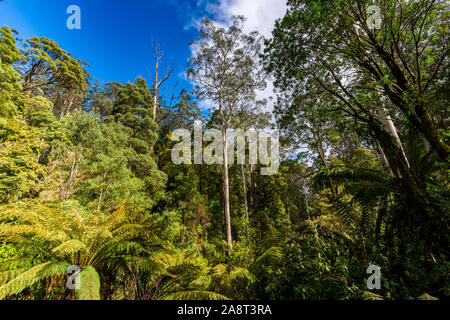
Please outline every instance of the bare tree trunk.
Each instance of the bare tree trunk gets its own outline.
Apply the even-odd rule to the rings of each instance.
[[[156,44],[152,42],[152,46],[155,63],[155,72],[153,76],[153,103],[154,101],[153,110],[153,121],[157,122],[157,112],[159,92],[160,87],[168,80],[173,72],[174,68],[174,64],[173,62],[171,68],[168,68],[165,74],[159,79],[160,74],[159,70],[161,62],[164,56],[164,49],[161,49],[160,44],[156,42]],[[150,147],[150,151],[153,155],[154,151],[154,147],[152,144]]]
[[[379,150],[382,160],[382,161],[387,168],[389,172],[392,177],[396,177],[395,176],[391,168],[384,152],[379,142],[377,141],[376,141],[378,152]]]
[[[426,152],[430,151],[431,147],[431,145],[427,139],[421,134],[421,137],[423,141],[425,150],[426,150]]]
[[[399,136],[396,128],[390,116],[384,106],[379,110],[378,114],[380,121],[384,124],[388,132],[393,136],[396,143],[398,147],[401,151],[401,154],[404,159],[406,163],[408,168],[410,168],[409,162],[406,155]]]
[[[70,113],[74,103],[75,97],[74,93],[71,93],[70,100],[69,98],[69,103],[66,109],[65,115],[63,116],[68,116]]]
[[[45,139],[43,138],[41,138],[40,148],[44,145]],[[37,162],[39,162],[41,156],[40,152],[37,157]],[[47,129],[44,130],[47,131]]]
[[[303,190],[305,198],[305,207],[308,218],[308,220],[312,220],[311,219],[309,212],[309,202],[307,193],[306,188],[306,182],[304,182],[303,185]]]
[[[229,184],[228,167],[227,146],[228,148],[227,139],[227,129],[225,126],[222,130],[223,144],[223,179],[224,203],[225,215],[226,229],[227,243],[231,252],[233,248],[232,246],[231,223],[230,211],[229,194]]]
[[[249,180],[250,192],[250,206],[253,210],[254,206],[254,201],[253,196],[254,188],[253,183],[252,176],[254,169],[254,164],[250,164]]]
[[[59,120],[61,121],[65,116],[70,114],[70,111],[72,107],[74,101],[74,97],[75,98],[73,93],[71,93],[67,106],[68,107],[63,107],[63,109],[61,109],[60,116]]]
[[[221,221],[222,231],[225,224],[225,204],[223,196],[224,192],[222,192],[221,204],[221,208],[223,208],[222,214],[221,217]],[[223,173],[223,168],[221,168],[221,169]]]
[[[325,156],[325,152],[323,148],[323,141],[320,135],[320,133],[317,133],[318,141],[317,150],[323,164],[327,169],[329,172],[329,167],[326,161]],[[332,179],[329,176],[330,186],[333,196],[338,194],[338,191],[335,187]]]
[[[158,92],[157,94],[158,89],[155,84],[154,90],[153,103],[154,101],[153,110],[153,121],[157,122],[156,121],[157,108],[158,96]],[[152,143],[150,146],[150,153],[153,154],[154,154],[154,146]],[[157,73],[158,72],[156,68],[156,80],[158,76]]]
[[[154,104],[153,109],[153,121],[157,122],[156,121],[156,118],[158,102],[158,95],[157,90],[159,89],[155,88],[154,89],[154,95],[153,100]]]
[[[244,168],[244,164],[241,164],[242,181],[243,187],[244,198],[245,214],[247,220],[249,220],[248,206],[247,201],[247,197],[246,182]]]

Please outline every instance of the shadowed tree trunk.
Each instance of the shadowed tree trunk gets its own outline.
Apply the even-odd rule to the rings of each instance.
[[[247,198],[246,181],[244,168],[244,164],[241,164],[241,172],[242,176],[243,192],[244,199],[245,213],[246,219],[249,220],[248,207]]]

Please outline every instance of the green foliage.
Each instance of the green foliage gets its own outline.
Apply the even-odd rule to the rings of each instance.
[[[161,300],[229,300],[228,298],[220,294],[214,293],[215,292],[203,291],[199,291],[192,290],[190,291],[182,292],[178,292],[164,296]]]
[[[81,270],[79,275],[80,279],[80,288],[76,289],[77,300],[100,300],[100,278],[96,270],[91,266],[87,266]]]
[[[157,125],[152,118],[153,100],[146,83],[143,78],[137,78],[135,84],[128,83],[116,93],[118,97],[113,107],[111,115],[107,118],[107,122],[115,122],[121,125],[121,130],[129,137],[126,143],[129,148],[127,158],[128,166],[136,177],[140,179],[143,183],[143,188],[147,198],[143,200],[141,206],[146,202],[145,209],[151,208],[162,196],[163,188],[167,179],[166,174],[158,169],[157,164],[150,151],[157,141]]]
[[[144,77],[127,83],[91,81],[85,64],[48,37],[31,37],[18,49],[16,42],[17,33],[6,27],[0,28],[0,299],[140,299],[145,300],[196,299],[345,299],[387,300],[392,299],[440,299],[450,296],[448,250],[450,213],[448,102],[448,4],[443,1],[378,1],[383,20],[380,30],[368,29],[366,6],[373,2],[366,0],[307,1],[289,0],[286,15],[276,22],[272,37],[266,43],[265,55],[259,56],[264,42],[257,32],[243,33],[244,16],[233,16],[231,26],[224,28],[205,18],[187,74],[196,87],[169,99],[149,88]],[[200,124],[205,128],[228,129],[280,129],[280,172],[267,176],[260,175],[261,164],[228,165],[175,165],[171,159],[173,130],[180,128],[191,130]],[[265,80],[272,74],[277,95],[274,108],[275,123],[271,123],[272,113],[262,112],[267,101],[257,101],[257,89],[265,89]],[[382,289],[366,291],[367,266],[376,265],[382,268]],[[79,266],[74,289],[67,288],[68,267]],[[199,107],[197,99],[216,103],[209,114]]]
[[[16,114],[20,100],[18,93],[22,88],[19,82],[19,73],[14,69],[13,64],[22,57],[21,56],[20,52],[17,48],[15,38],[13,32],[8,27],[2,27],[0,30],[0,118],[1,120],[0,125],[4,125],[4,117],[9,118]]]
[[[19,199],[31,194],[38,181],[42,176],[44,172],[44,168],[38,161],[41,142],[35,130],[27,127],[26,123],[15,119],[8,119],[7,124],[0,129],[0,202]]]
[[[69,264],[63,261],[50,261],[36,265],[16,276],[11,279],[7,278],[8,282],[4,284],[0,287],[0,298],[2,299],[10,295],[13,295],[21,292],[26,288],[31,286],[39,281],[52,276],[64,273]]]
[[[87,89],[85,80],[86,74],[84,68],[80,62],[72,57],[70,53],[60,48],[58,44],[52,39],[32,37],[25,44],[26,48],[23,52],[25,59],[21,62],[22,76],[24,80],[24,91],[33,91],[40,90],[49,95],[58,93],[55,90],[79,90],[83,91]]]
[[[68,266],[73,265],[80,267],[81,287],[77,292],[78,299],[100,299],[100,284],[99,271],[103,277],[114,270],[129,270],[130,264],[146,257],[150,259],[152,251],[158,252],[163,245],[165,240],[158,236],[161,226],[157,219],[140,215],[128,215],[123,208],[108,215],[101,213],[89,213],[82,210],[74,203],[65,203],[54,206],[47,206],[34,202],[28,202],[15,205],[3,206],[0,216],[0,238],[20,248],[26,247],[20,259],[15,262],[7,260],[0,262],[0,271],[11,273],[19,269],[19,274],[7,278],[7,282],[0,287],[0,297],[16,294],[46,278],[58,275],[64,275]],[[30,268],[27,261],[33,261]]]
[[[364,287],[364,268],[357,268],[365,263],[359,260],[353,244],[350,240],[339,234],[330,230],[325,226],[321,227],[318,220],[301,226],[305,228],[300,232],[295,232],[290,236],[283,249],[283,264],[282,268],[284,277],[275,280],[269,287],[269,296],[273,299],[287,299],[291,300],[302,299],[358,299]]]
[[[367,25],[368,15],[366,10],[372,1],[310,1],[292,0],[284,17],[276,22],[272,38],[266,42],[265,61],[266,69],[275,76],[275,86],[279,91],[275,112],[278,124],[286,139],[294,148],[308,146],[307,156],[316,172],[305,193],[307,218],[335,214],[344,224],[338,228],[347,231],[351,237],[362,242],[366,251],[376,248],[377,257],[388,257],[390,262],[385,267],[390,278],[388,291],[392,296],[412,298],[421,294],[421,288],[433,289],[432,295],[446,290],[445,274],[448,238],[447,189],[448,172],[443,172],[448,166],[449,145],[445,135],[448,126],[441,105],[449,97],[437,93],[436,89],[448,84],[447,40],[448,22],[448,4],[443,1],[378,1],[382,21],[379,29],[372,29]],[[436,278],[429,275],[433,268],[439,274]],[[439,289],[437,277],[443,283]]]

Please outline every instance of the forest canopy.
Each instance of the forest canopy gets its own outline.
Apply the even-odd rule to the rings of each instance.
[[[450,12],[447,0],[379,0],[380,28],[369,25],[368,0],[289,0],[286,15],[276,21],[271,37],[265,39],[257,31],[245,33],[246,17],[234,16],[227,27],[205,18],[201,21],[200,36],[192,41],[193,55],[185,71],[193,86],[166,96],[161,88],[174,73],[170,66],[164,75],[160,66],[166,58],[158,43],[154,45],[155,73],[150,81],[138,76],[133,82],[101,82],[90,76],[87,62],[65,50],[63,45],[45,37],[20,38],[19,33],[6,26],[0,27],[0,299],[51,300],[92,300],[237,299],[242,300],[353,299],[446,299],[450,291],[448,258],[450,197],[449,172],[450,135],[449,128],[449,38]],[[275,174],[260,175],[263,164],[246,161],[236,164],[227,151],[227,137],[232,130],[276,130],[280,133],[279,168]],[[199,126],[205,129],[217,129],[224,144],[221,164],[175,164],[170,157],[177,142],[171,137],[176,129],[198,130]],[[257,93],[273,81],[275,95],[273,112]],[[369,265],[382,269],[381,286],[374,288],[367,284]],[[190,147],[204,150],[208,144],[192,142]],[[208,111],[199,107],[206,100],[211,107]]]

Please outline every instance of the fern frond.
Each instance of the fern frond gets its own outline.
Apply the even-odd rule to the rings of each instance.
[[[59,257],[63,257],[66,255],[74,254],[75,253],[84,250],[86,250],[86,245],[82,242],[78,240],[70,240],[63,243],[52,250],[55,256]]]
[[[12,280],[8,282],[0,287],[0,300],[10,295],[16,294],[29,287],[41,280],[50,277],[54,275],[64,274],[69,264],[65,262],[61,261],[57,261],[53,262],[48,262],[37,265],[20,274]]]
[[[203,275],[194,280],[190,283],[190,286],[197,288],[208,288],[211,284],[211,280],[212,282],[211,276],[207,275]]]
[[[29,258],[15,257],[17,258],[13,258],[6,260],[4,260],[0,262],[0,272],[5,271],[9,271],[19,269],[24,267],[28,267],[29,268],[36,264],[32,262],[35,260],[33,258]]]
[[[0,225],[0,237],[8,239],[13,239],[18,236],[23,235],[38,235],[49,241],[61,241],[66,239],[65,233],[60,231],[55,230],[51,231],[43,229],[42,228],[30,225]]]
[[[96,270],[92,266],[89,266],[82,268],[79,277],[80,277],[80,288],[75,290],[76,294],[78,300],[100,300],[100,278]]]
[[[281,261],[283,256],[282,249],[282,248],[274,246],[268,249],[254,261],[251,268],[252,270],[260,267],[264,265],[265,266],[273,266],[280,262]]]
[[[29,268],[24,267],[24,268],[15,269],[6,271],[0,272],[0,286],[3,285],[8,282],[17,277]]]
[[[229,275],[229,279],[232,281],[244,282],[245,284],[252,283],[256,281],[256,278],[248,269],[239,267],[234,267],[231,271]]]
[[[191,290],[193,291],[182,291],[169,294],[166,295],[160,298],[160,300],[230,300],[229,298],[221,294],[209,291],[195,290]]]

